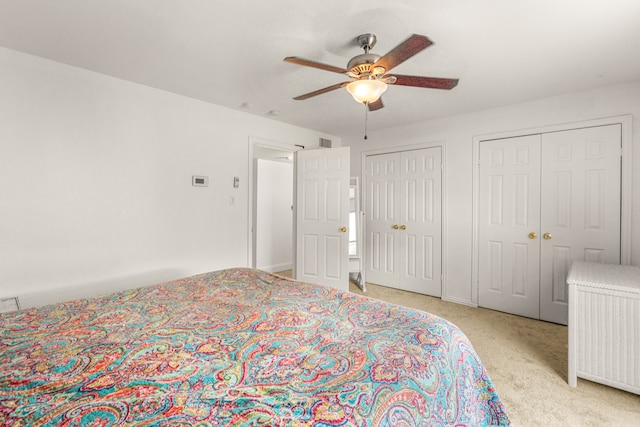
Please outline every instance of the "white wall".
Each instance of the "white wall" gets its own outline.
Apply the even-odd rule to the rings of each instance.
[[[293,260],[293,212],[291,208],[293,203],[293,164],[263,159],[256,159],[257,164],[256,171],[257,192],[256,203],[256,267],[267,271],[276,272],[291,269]]]
[[[0,48],[0,298],[74,286],[95,287],[107,291],[113,286],[143,285],[227,267],[247,266],[248,182],[248,136],[316,147],[319,135],[340,141],[335,137],[195,100],[6,49]],[[191,187],[191,175],[209,176],[209,187]],[[240,176],[240,189],[233,189],[233,176]]]
[[[367,141],[363,142],[361,133],[342,137],[342,144],[351,146],[351,165],[352,175],[361,176],[362,153],[371,150],[396,146],[403,146],[444,141],[446,149],[445,157],[446,179],[446,205],[443,214],[447,216],[445,277],[446,287],[443,294],[445,298],[473,304],[472,291],[472,251],[473,137],[505,131],[519,130],[629,114],[633,114],[633,165],[640,165],[640,82],[626,84],[613,86],[515,105],[378,131],[369,131]],[[636,166],[633,171],[632,186],[632,238],[631,259],[633,265],[640,265],[640,167]],[[376,121],[373,114],[369,121]],[[394,108],[388,104],[385,108]],[[377,114],[385,114],[382,110]]]

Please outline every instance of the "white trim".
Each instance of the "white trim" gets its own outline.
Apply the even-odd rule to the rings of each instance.
[[[632,175],[633,171],[632,154],[632,126],[633,120],[631,115],[620,116],[622,144],[621,163],[621,259],[621,263],[627,265],[631,265],[631,249],[632,213]]]
[[[274,141],[258,137],[249,136],[248,141],[248,208],[247,259],[247,267],[253,267],[254,263],[254,232],[255,226],[254,197],[253,193],[255,184],[253,155],[255,146],[260,146],[282,151],[293,152],[303,149],[302,146]]]
[[[376,155],[416,150],[439,147],[441,148],[441,195],[442,199],[441,212],[441,275],[442,279],[441,288],[441,299],[448,301],[459,302],[446,296],[446,288],[447,279],[446,270],[447,264],[446,260],[447,246],[447,220],[448,216],[447,212],[446,171],[446,141],[435,141],[412,145],[398,146],[369,150],[361,152],[361,165],[360,182],[362,183],[361,200],[361,209],[366,217],[366,178],[365,174],[366,168],[366,157]],[[363,240],[365,241],[364,250],[362,254],[362,260],[363,266],[366,272],[366,257],[368,250],[366,243],[366,222],[363,218]]]
[[[467,299],[456,297],[450,297],[444,298],[443,296],[442,300],[462,305],[464,305],[469,307],[478,308],[478,305],[474,303]]]
[[[446,142],[442,140],[442,141],[425,142],[420,144],[388,147],[363,151],[361,152],[362,166],[366,165],[365,164],[365,158],[366,156],[399,152],[418,150],[426,148],[438,147],[445,147]]]
[[[293,268],[293,263],[291,262],[289,263],[284,263],[266,266],[257,267],[263,270],[272,273],[276,273],[287,270],[292,270]]]
[[[632,118],[630,114],[589,120],[537,127],[519,130],[505,131],[474,136],[472,140],[473,156],[472,166],[473,170],[472,221],[472,303],[478,304],[478,284],[479,230],[478,218],[479,170],[479,144],[483,141],[537,134],[616,124],[621,124],[621,144],[622,148],[621,165],[621,264],[631,264],[631,222],[632,186]]]

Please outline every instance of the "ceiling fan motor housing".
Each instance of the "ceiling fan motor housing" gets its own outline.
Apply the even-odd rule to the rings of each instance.
[[[364,53],[366,54],[361,54],[354,57],[348,62],[347,67],[352,77],[358,78],[367,77],[372,74],[371,65],[378,61],[381,57],[380,55],[369,53]]]
[[[360,79],[376,78],[384,74],[386,70],[382,67],[376,67],[372,69],[371,65],[377,62],[381,57],[380,55],[369,53],[370,51],[375,45],[377,41],[375,34],[367,33],[357,37],[357,41],[359,46],[364,49],[365,53],[354,57],[347,63],[347,70],[349,70],[349,76],[353,78]]]

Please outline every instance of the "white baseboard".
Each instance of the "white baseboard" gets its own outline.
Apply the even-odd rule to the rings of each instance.
[[[293,268],[293,266],[292,262],[286,262],[288,263],[284,263],[266,266],[257,266],[256,268],[272,273],[274,273],[282,271],[289,270]]]
[[[470,300],[468,300],[460,298],[455,298],[443,296],[440,298],[444,301],[446,301],[458,304],[465,305],[471,307],[478,308],[478,305]]]
[[[25,309],[53,304],[80,299],[90,298],[136,288],[145,287],[164,282],[188,276],[191,274],[178,270],[160,270],[151,272],[137,274],[125,277],[120,277],[107,280],[74,286],[53,289],[17,296],[20,309]]]

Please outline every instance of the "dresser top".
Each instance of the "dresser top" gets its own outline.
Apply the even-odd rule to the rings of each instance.
[[[574,261],[567,278],[568,285],[580,285],[631,292],[640,294],[640,267],[625,265],[606,264],[578,261]]]

